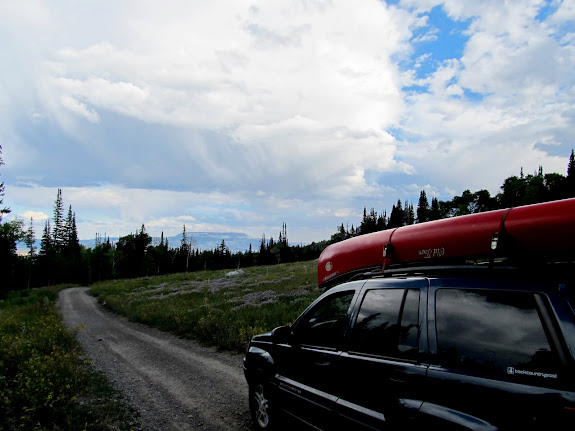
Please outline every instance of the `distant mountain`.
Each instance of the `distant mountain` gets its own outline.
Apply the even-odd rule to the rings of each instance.
[[[212,250],[220,246],[223,240],[232,253],[243,252],[248,251],[251,245],[254,252],[260,249],[261,239],[250,237],[244,233],[228,232],[223,233],[211,232],[192,232],[187,234],[192,237],[193,244],[193,248],[201,251]],[[181,245],[182,234],[163,238],[168,241],[169,248],[179,248]],[[79,240],[80,244],[88,248],[95,248],[95,239],[89,240]],[[17,244],[19,254],[26,254],[29,250],[23,242]],[[161,237],[152,237],[152,245],[156,245],[160,243]],[[41,240],[37,239],[35,244],[38,252],[40,249],[40,244]],[[110,241],[114,243],[118,241],[119,237],[110,237]]]

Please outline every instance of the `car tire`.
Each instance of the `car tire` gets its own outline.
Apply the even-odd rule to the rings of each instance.
[[[249,399],[250,409],[253,425],[255,430],[264,430],[268,431],[277,429],[276,423],[277,419],[274,413],[273,405],[270,401],[270,394],[269,385],[257,381],[254,385],[250,386],[249,393]]]

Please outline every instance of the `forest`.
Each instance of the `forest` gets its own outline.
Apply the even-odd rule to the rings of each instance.
[[[352,237],[391,228],[456,216],[575,197],[575,155],[572,150],[565,175],[554,173],[544,174],[542,166],[533,174],[514,176],[505,179],[497,195],[492,197],[487,189],[474,192],[468,190],[448,201],[441,201],[434,197],[430,201],[423,189],[416,204],[399,200],[393,205],[389,214],[364,207],[362,220],[355,226],[340,225],[330,239],[305,245],[289,245],[286,222],[282,226],[277,240],[262,238],[259,249],[232,253],[223,240],[214,250],[200,250],[194,247],[193,236],[183,227],[180,244],[169,244],[162,236],[159,244],[154,244],[144,225],[136,232],[122,236],[116,243],[97,235],[94,248],[83,247],[79,242],[75,213],[70,205],[66,212],[61,189],[57,191],[52,220],[46,220],[42,233],[39,250],[35,248],[36,236],[33,220],[27,222],[18,218],[3,223],[2,217],[11,210],[3,206],[5,190],[4,183],[0,183],[0,298],[3,292],[64,283],[90,284],[98,281],[121,278],[130,278],[209,269],[232,269],[316,259],[327,245]],[[24,242],[30,251],[24,256],[17,254],[18,242]],[[0,157],[0,167],[4,163]]]

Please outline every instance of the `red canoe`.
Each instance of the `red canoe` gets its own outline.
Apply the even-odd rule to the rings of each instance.
[[[382,271],[388,266],[393,264],[436,263],[456,258],[473,259],[508,255],[513,253],[532,254],[558,253],[575,250],[575,198],[450,218],[391,229],[355,237],[329,246],[322,252],[318,262],[318,285],[323,285],[341,276],[369,268],[380,267]]]

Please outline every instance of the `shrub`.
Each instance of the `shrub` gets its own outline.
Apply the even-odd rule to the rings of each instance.
[[[130,421],[130,413],[121,404],[103,377],[93,371],[90,361],[82,358],[81,351],[72,331],[65,328],[54,306],[55,292],[48,290],[14,295],[0,303],[0,430],[16,430],[105,429],[112,422]],[[130,429],[125,423],[123,429]]]

